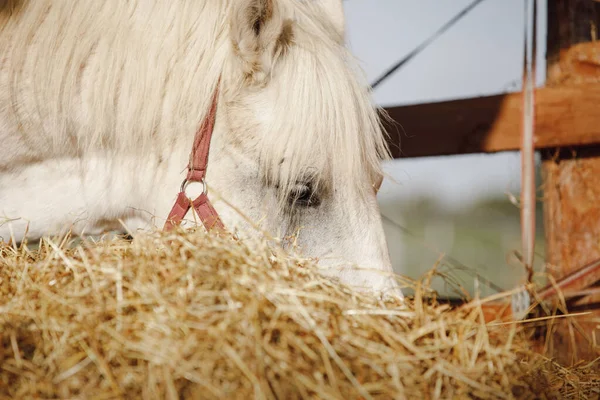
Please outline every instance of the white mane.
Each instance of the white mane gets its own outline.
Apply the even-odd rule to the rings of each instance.
[[[133,0],[129,1],[11,0],[0,12],[0,53],[8,59],[9,81],[0,81],[0,90],[10,93],[10,107],[1,110],[21,128],[19,132],[35,150],[51,157],[71,156],[107,149],[113,153],[167,152],[178,140],[189,143],[208,108],[212,92],[220,75],[228,72],[223,68],[234,53],[231,43],[230,24],[232,13],[248,0]],[[340,43],[339,35],[314,2],[294,0],[276,0],[282,27],[290,16],[295,20],[291,47],[273,59],[275,75],[267,85],[273,96],[275,108],[268,135],[259,144],[264,175],[270,178],[276,177],[285,192],[308,172],[320,185],[337,186],[334,176],[344,185],[381,174],[380,160],[389,157],[376,109],[371,102],[368,89],[352,57]],[[225,86],[236,80],[231,76],[224,76],[224,92],[241,89]],[[79,85],[82,78],[97,83],[94,87]],[[287,170],[280,167],[282,156],[290,158]],[[32,92],[38,94],[34,100],[22,94]],[[42,105],[35,100],[40,98],[52,100]],[[9,165],[15,160],[6,160],[0,167]],[[66,148],[78,154],[65,154]],[[155,41],[148,42],[149,33]]]

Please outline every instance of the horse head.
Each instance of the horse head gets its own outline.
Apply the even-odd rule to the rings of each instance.
[[[208,182],[215,191],[235,207],[216,201],[215,206],[228,227],[236,226],[242,231],[253,231],[235,209],[242,210],[252,221],[260,221],[260,227],[282,238],[291,236],[304,255],[317,258],[324,271],[355,287],[378,291],[388,291],[395,286],[376,196],[382,179],[381,160],[388,156],[384,135],[368,87],[344,44],[344,19],[341,0],[325,0],[298,2],[283,0],[244,0],[231,14],[230,26],[231,50],[224,67],[223,88],[214,147],[214,156],[208,170]]]

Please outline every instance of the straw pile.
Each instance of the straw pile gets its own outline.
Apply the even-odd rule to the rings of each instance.
[[[357,294],[335,282],[320,277],[311,261],[286,255],[260,241],[243,243],[226,236],[176,232],[143,235],[130,242],[120,239],[95,244],[87,241],[77,246],[44,240],[36,251],[0,245],[0,398],[176,399],[181,398],[269,399],[322,398],[334,399],[469,398],[585,398],[599,392],[600,378],[593,367],[569,370],[529,353],[524,331],[513,325],[486,326],[479,308],[453,310],[417,296],[403,304],[397,300],[385,302]]]

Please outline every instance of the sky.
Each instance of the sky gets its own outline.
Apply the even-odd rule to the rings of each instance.
[[[524,0],[485,0],[416,57],[374,90],[375,101],[382,106],[412,104],[489,95],[520,90],[523,58],[524,16]],[[370,82],[426,39],[474,0],[345,0],[344,5],[346,24],[347,44],[360,63]],[[384,181],[379,196],[380,203],[394,203],[415,195],[434,193],[448,208],[465,207],[481,198],[519,189],[519,154],[512,152],[487,155],[452,156],[396,160],[385,164],[385,169],[391,178]],[[545,64],[546,0],[539,0],[538,5],[538,85],[543,84],[545,77]]]

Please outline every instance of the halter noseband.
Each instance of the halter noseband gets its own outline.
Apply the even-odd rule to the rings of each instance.
[[[214,92],[210,109],[203,121],[195,136],[188,166],[188,173],[181,185],[180,191],[168,217],[163,229],[168,231],[180,224],[183,219],[191,207],[193,207],[206,229],[210,230],[214,228],[224,229],[224,226],[217,212],[212,205],[207,195],[207,188],[204,179],[206,174],[210,144],[215,123],[220,80],[219,80]],[[193,201],[186,196],[185,189],[190,182],[200,182],[203,186],[203,192]]]

